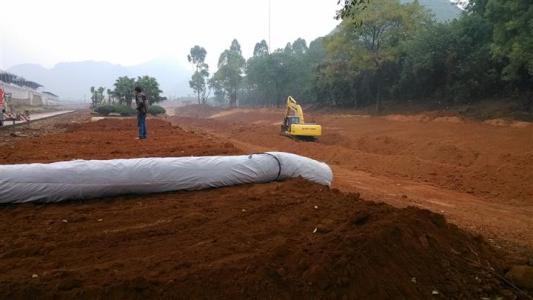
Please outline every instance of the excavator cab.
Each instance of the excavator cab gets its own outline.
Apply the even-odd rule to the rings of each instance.
[[[296,116],[290,116],[286,118],[286,126],[289,127],[293,124],[299,124],[300,122],[300,118]]]
[[[287,105],[284,120],[281,126],[281,133],[287,136],[296,138],[309,139],[315,139],[321,135],[322,131],[321,126],[317,124],[311,123],[305,123],[304,118],[303,111],[300,105],[296,101],[295,99],[289,96],[287,100]]]

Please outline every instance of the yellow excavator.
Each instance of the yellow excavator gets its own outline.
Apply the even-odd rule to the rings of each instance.
[[[304,118],[303,111],[300,105],[296,101],[293,97],[289,96],[287,100],[287,105],[283,122],[281,126],[281,134],[294,138],[309,139],[313,140],[322,135],[322,129],[321,125],[316,124],[312,123],[305,123]]]

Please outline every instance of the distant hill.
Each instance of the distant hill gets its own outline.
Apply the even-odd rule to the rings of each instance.
[[[452,20],[459,17],[463,11],[456,5],[458,4],[453,3],[449,0],[417,0],[420,4],[430,10],[435,16],[436,20],[443,22]],[[415,0],[401,0],[402,4],[403,3],[413,2]]]
[[[68,100],[82,100],[89,97],[89,90],[91,86],[103,86],[107,88],[113,88],[114,81],[120,76],[125,76],[134,77],[148,75],[157,79],[165,96],[184,96],[192,93],[187,83],[191,74],[176,62],[170,60],[161,59],[134,66],[125,66],[113,64],[106,62],[87,61],[79,62],[59,63],[52,68],[48,69],[36,64],[24,64],[13,66],[7,71],[44,85],[45,89],[59,95],[61,99]]]

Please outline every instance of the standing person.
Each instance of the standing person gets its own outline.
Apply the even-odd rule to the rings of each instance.
[[[139,139],[146,139],[147,135],[146,124],[146,116],[148,109],[148,102],[146,97],[144,93],[143,92],[141,87],[135,87],[135,98],[137,113],[137,119],[138,123],[137,123],[139,131]]]
[[[4,104],[5,100],[4,96],[5,96],[4,91],[1,86],[0,88],[0,127],[3,126],[4,115],[5,111]]]

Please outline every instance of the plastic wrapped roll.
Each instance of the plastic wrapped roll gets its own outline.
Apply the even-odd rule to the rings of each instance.
[[[324,185],[330,185],[333,177],[331,169],[327,164],[308,158],[293,154],[280,152],[270,152],[257,154],[237,156],[218,156],[196,157],[118,159],[112,160],[78,160],[45,164],[28,164],[0,165],[0,203],[54,202],[131,194],[143,194],[184,190],[197,190],[249,183],[263,183],[290,178],[300,177]]]

